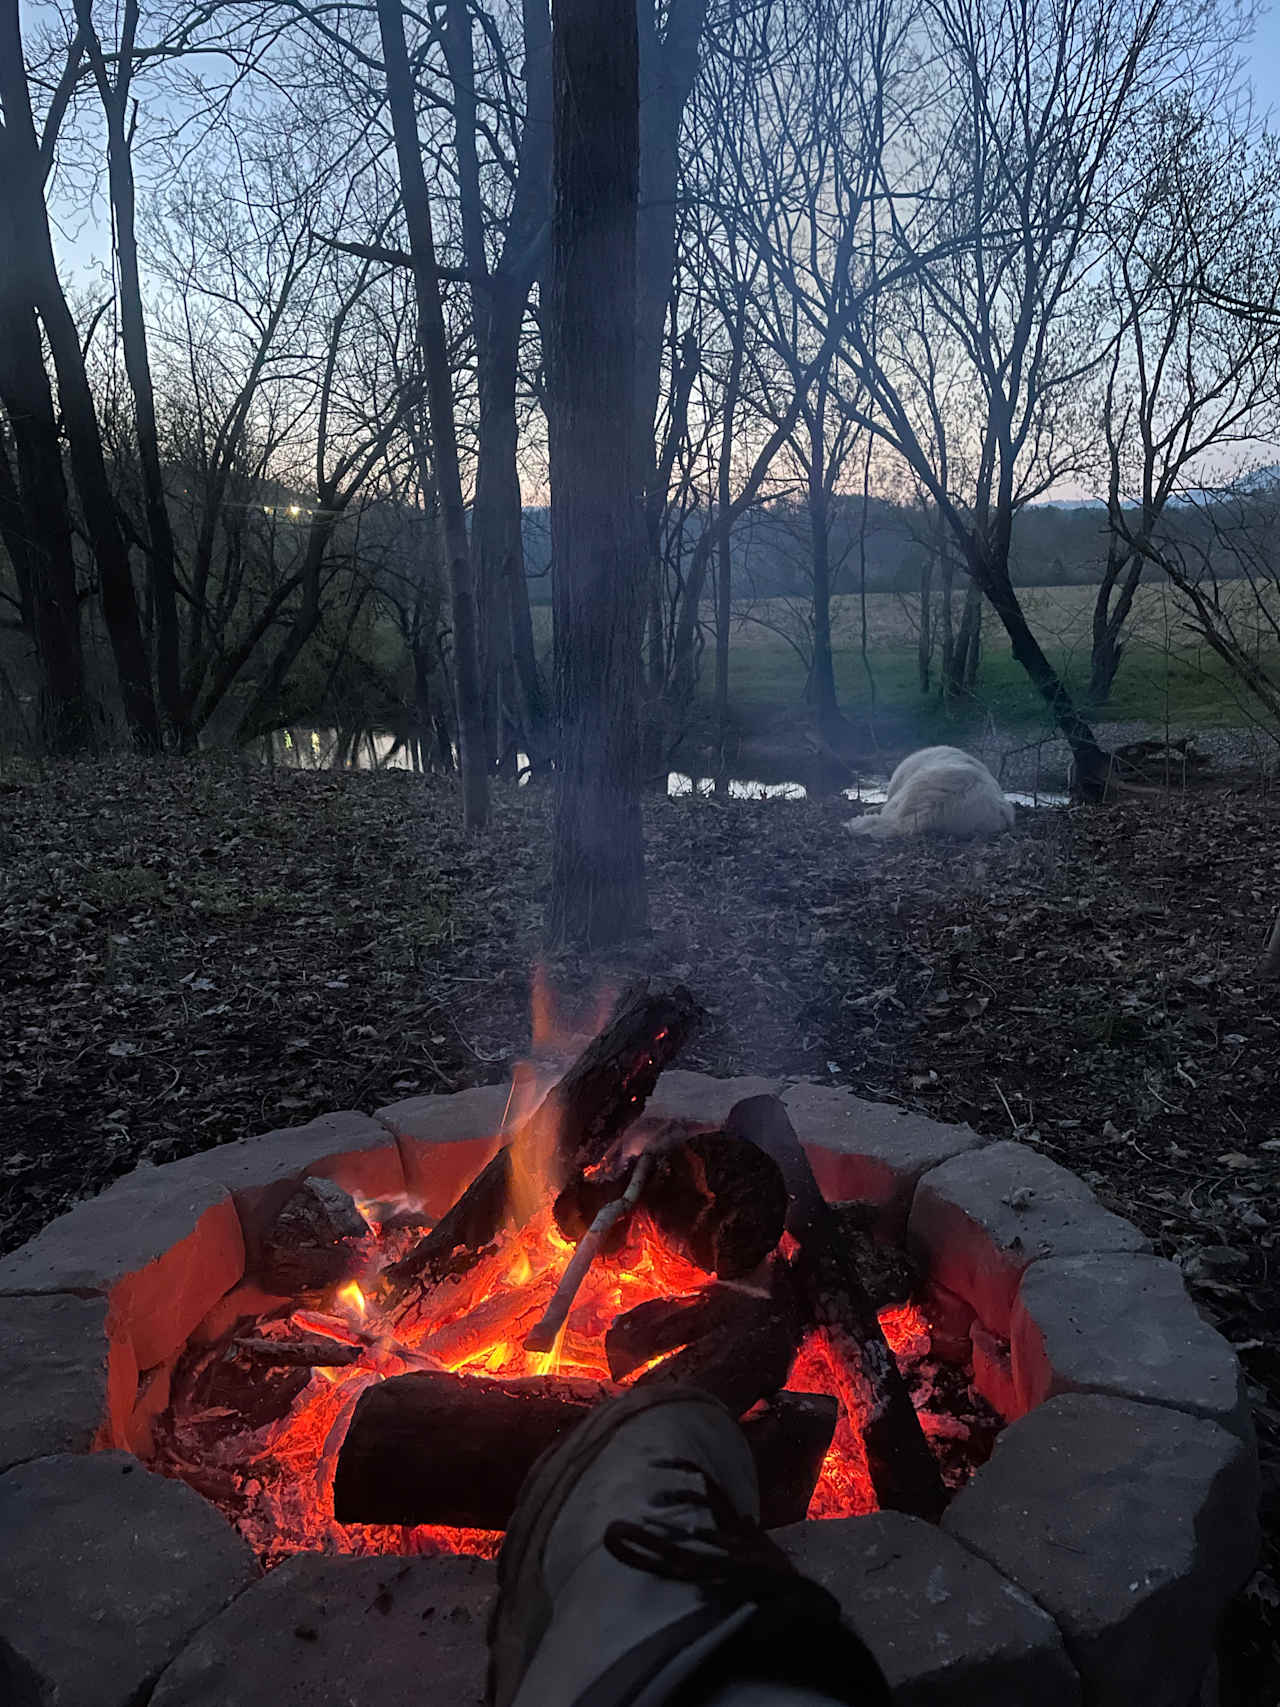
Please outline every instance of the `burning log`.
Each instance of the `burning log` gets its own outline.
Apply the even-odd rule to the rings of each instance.
[[[646,1372],[636,1380],[635,1386],[653,1386],[673,1382],[696,1386],[717,1396],[735,1415],[741,1415],[760,1400],[783,1389],[799,1346],[802,1324],[792,1315],[772,1308],[766,1313],[753,1316],[731,1333],[712,1332]]]
[[[480,1250],[494,1239],[511,1209],[512,1153],[524,1153],[545,1160],[563,1180],[601,1160],[622,1130],[640,1114],[663,1068],[674,1058],[703,1015],[687,988],[651,993],[645,984],[623,993],[607,1026],[586,1048],[534,1112],[514,1132],[444,1217],[402,1260],[383,1271],[392,1307],[414,1286],[425,1287],[470,1264]]]
[[[646,1193],[645,1207],[659,1229],[678,1248],[683,1248],[696,1264],[723,1279],[740,1279],[754,1272],[776,1246],[784,1230],[789,1198],[782,1174],[773,1159],[759,1149],[723,1132],[707,1131],[694,1134],[661,1155],[653,1184]]]
[[[505,1529],[526,1476],[538,1457],[600,1402],[620,1390],[602,1383],[547,1377],[511,1381],[432,1373],[397,1376],[367,1389],[359,1399],[339,1455],[334,1480],[334,1517],[342,1523],[438,1524],[489,1529]],[[762,1487],[769,1493],[766,1519],[774,1525],[803,1519],[835,1423],[834,1402],[821,1395],[779,1394],[773,1404],[745,1421],[743,1429],[755,1455]]]
[[[745,1418],[742,1425],[755,1461],[761,1501],[761,1520],[764,1528],[773,1528],[804,1520],[838,1421],[839,1405],[834,1396],[782,1390],[763,1407]]]
[[[532,1123],[550,1130],[559,1157],[561,1176],[567,1178],[602,1160],[621,1131],[641,1114],[662,1070],[674,1059],[703,1018],[703,1011],[687,988],[679,984],[669,992],[650,992],[646,982],[624,991],[607,1026],[588,1046],[532,1116]]]
[[[649,1299],[616,1318],[605,1337],[605,1350],[611,1376],[619,1382],[655,1358],[723,1332],[746,1316],[763,1317],[772,1312],[772,1300],[728,1286],[712,1285],[691,1296]]]
[[[598,1168],[570,1180],[556,1199],[553,1214],[564,1237],[578,1239],[602,1206],[617,1196],[616,1168],[619,1151],[624,1159],[639,1152],[654,1159],[653,1181],[645,1190],[644,1208],[668,1242],[698,1266],[727,1280],[741,1279],[753,1273],[776,1246],[784,1228],[788,1204],[787,1188],[775,1161],[758,1148],[697,1122],[677,1118],[656,1121],[641,1119],[629,1127],[612,1155]]]
[[[939,1471],[850,1250],[840,1237],[838,1220],[825,1202],[782,1103],[775,1097],[763,1096],[743,1100],[732,1109],[725,1126],[728,1134],[757,1145],[777,1161],[787,1182],[790,1200],[787,1227],[800,1246],[793,1268],[809,1318],[825,1332],[833,1370],[846,1411],[861,1428],[871,1480],[881,1508],[903,1511],[935,1522],[947,1502]]]
[[[411,1286],[435,1284],[451,1272],[459,1272],[471,1265],[495,1238],[506,1217],[510,1196],[511,1157],[508,1147],[499,1149],[447,1212],[404,1258],[384,1269],[382,1279],[388,1288],[387,1303],[391,1308],[402,1299]],[[461,1261],[454,1257],[460,1251]]]

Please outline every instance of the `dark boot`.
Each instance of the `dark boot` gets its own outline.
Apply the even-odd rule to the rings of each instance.
[[[761,1529],[754,1463],[740,1428],[719,1401],[693,1388],[672,1386],[635,1391],[599,1408],[534,1467],[524,1487],[499,1560],[499,1597],[490,1628],[489,1707],[696,1707],[733,1685],[786,1684],[856,1707],[888,1707],[890,1698],[881,1673],[865,1646],[841,1625],[839,1605],[826,1591],[801,1576]]]

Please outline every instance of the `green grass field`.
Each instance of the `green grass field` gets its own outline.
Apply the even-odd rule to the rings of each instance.
[[[1109,702],[1094,713],[1099,722],[1130,720],[1208,727],[1246,726],[1254,720],[1243,691],[1208,647],[1188,629],[1164,586],[1140,588],[1127,646]],[[852,714],[865,714],[872,706],[910,718],[923,733],[955,727],[956,716],[919,691],[916,654],[920,602],[917,596],[879,593],[867,598],[868,651],[865,663],[860,648],[861,611],[856,596],[839,597],[832,602],[837,686],[843,709]],[[785,635],[801,635],[800,607],[787,600],[768,600],[741,607],[736,616],[731,650],[730,687],[735,716],[742,728],[763,728],[802,701],[805,671],[802,658]],[[1094,587],[1067,587],[1022,589],[1023,609],[1051,660],[1079,694],[1087,687]],[[1046,725],[1044,705],[1011,655],[1008,639],[993,612],[984,610],[977,704],[967,713],[974,721],[989,718],[1005,727],[1030,728]]]
[[[977,703],[960,709],[942,706],[936,692],[921,694],[917,672],[918,596],[878,592],[867,596],[867,659],[861,653],[861,611],[856,595],[833,599],[833,633],[837,687],[842,709],[856,718],[872,709],[899,717],[924,739],[988,720],[1008,729],[1048,730],[1046,708],[1011,654],[1008,638],[991,609],[984,609]],[[1107,704],[1092,711],[1095,722],[1139,721],[1178,728],[1251,727],[1258,718],[1248,696],[1210,649],[1187,626],[1165,586],[1140,587],[1118,676]],[[802,706],[806,666],[788,634],[803,643],[803,606],[800,600],[774,599],[745,602],[735,609],[730,661],[730,697],[735,724],[742,734],[767,732]],[[1082,696],[1088,684],[1094,588],[1088,585],[1020,589],[1022,604],[1042,647],[1076,693]],[[703,660],[700,699],[709,704],[712,689],[714,613],[709,605],[703,613],[709,642]],[[535,634],[541,651],[550,652],[551,612],[545,605],[534,609]],[[1280,654],[1267,654],[1265,629],[1257,638],[1263,657],[1280,675]],[[1243,611],[1253,594],[1242,582],[1239,595]]]

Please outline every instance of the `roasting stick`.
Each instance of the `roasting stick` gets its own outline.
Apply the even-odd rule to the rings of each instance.
[[[625,1192],[600,1210],[579,1243],[542,1318],[528,1333],[523,1346],[529,1352],[547,1352],[553,1347],[558,1333],[565,1322],[580,1288],[605,1237],[617,1221],[635,1207],[653,1168],[653,1153],[643,1152],[636,1162]]]

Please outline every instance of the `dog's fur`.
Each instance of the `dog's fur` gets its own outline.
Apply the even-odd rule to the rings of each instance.
[[[925,748],[908,756],[897,766],[889,781],[885,803],[879,812],[851,820],[847,826],[854,834],[884,839],[924,833],[936,833],[982,838],[994,836],[1014,826],[1015,812],[992,773],[972,755],[951,746]]]

